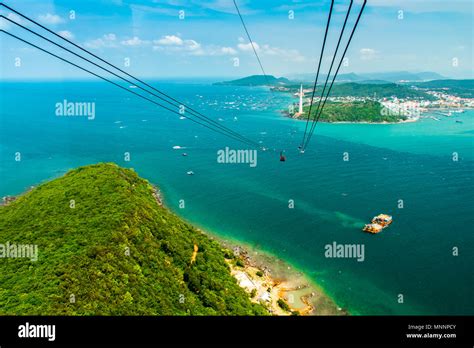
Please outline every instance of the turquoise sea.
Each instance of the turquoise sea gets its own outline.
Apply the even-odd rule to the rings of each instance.
[[[77,166],[106,161],[133,168],[141,175],[160,187],[167,205],[178,214],[200,227],[222,236],[248,243],[282,258],[303,271],[318,283],[344,308],[355,314],[474,314],[474,229],[472,225],[474,210],[474,110],[436,120],[424,119],[416,123],[389,125],[345,124],[318,124],[310,146],[303,156],[297,150],[304,128],[304,123],[283,117],[278,111],[294,100],[288,95],[269,92],[262,88],[214,86],[207,81],[182,81],[173,82],[155,81],[155,86],[209,115],[223,124],[278,151],[258,152],[257,166],[217,163],[217,151],[224,148],[243,149],[247,147],[176,116],[106,83],[89,81],[5,82],[0,83],[0,196],[20,194],[31,186],[56,177]],[[95,102],[95,120],[55,116],[55,104],[64,100],[75,102]],[[364,244],[366,260],[325,258],[325,245],[333,242]],[[393,215],[394,224],[378,235],[363,234],[361,227],[375,215],[383,212]],[[286,150],[287,162],[279,162],[279,150]],[[130,152],[131,162],[124,161],[124,152]],[[295,209],[288,209],[288,200],[294,200]],[[179,209],[179,200],[185,200],[185,209]],[[453,256],[453,247],[459,248],[459,256]],[[398,303],[398,294],[403,294],[404,303]],[[21,161],[15,161],[16,152],[21,153]],[[350,161],[343,161],[344,152],[348,153]],[[195,176],[185,175],[188,170],[195,171]],[[187,149],[174,151],[176,144]],[[459,161],[453,161],[453,153],[457,153]],[[399,200],[403,200],[403,209],[398,208]]]

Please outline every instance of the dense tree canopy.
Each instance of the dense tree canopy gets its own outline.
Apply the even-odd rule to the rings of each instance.
[[[76,169],[57,179],[39,186],[8,205],[0,207],[0,243],[38,245],[38,261],[25,258],[0,258],[0,315],[263,315],[268,313],[263,307],[250,302],[249,297],[231,275],[220,245],[158,204],[153,196],[154,188],[132,170],[122,168],[112,164],[97,164]],[[194,245],[198,246],[197,258],[191,263]]]

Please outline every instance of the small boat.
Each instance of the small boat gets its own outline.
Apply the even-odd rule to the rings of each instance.
[[[187,153],[182,153],[182,156],[188,156]]]
[[[182,120],[187,119],[185,118],[187,117],[181,116],[178,118]]]
[[[379,214],[373,218],[370,224],[366,224],[362,230],[365,232],[367,232],[375,234],[380,232],[385,228],[389,226],[392,222],[393,221],[392,216],[385,214]]]
[[[391,224],[392,222],[392,216],[385,214],[379,214],[372,219],[372,223],[374,224],[378,224],[382,226],[384,228]]]
[[[284,162],[285,160],[286,162],[286,157],[283,153],[283,151],[281,151],[280,154],[280,161]]]
[[[384,229],[383,228],[381,225],[377,224],[370,223],[372,224],[366,224],[363,229],[364,232],[367,232],[375,234],[380,232]]]
[[[178,149],[182,149],[184,148],[178,145],[175,145],[174,147],[173,145],[173,149],[177,150]]]
[[[464,123],[462,121],[458,120],[454,121],[457,123]]]
[[[188,170],[187,175],[194,175],[194,172],[193,171],[189,171]]]

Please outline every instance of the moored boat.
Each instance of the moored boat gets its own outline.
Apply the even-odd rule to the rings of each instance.
[[[372,223],[374,224],[378,224],[382,226],[384,228],[391,224],[392,222],[392,216],[385,214],[379,214],[372,219]]]
[[[379,214],[373,218],[370,224],[366,224],[362,230],[365,232],[367,232],[375,234],[380,232],[385,228],[389,226],[392,222],[392,216],[385,214]]]
[[[374,223],[370,223],[372,224],[366,224],[363,229],[364,232],[367,232],[375,234],[380,232],[384,229],[383,228],[381,225]]]

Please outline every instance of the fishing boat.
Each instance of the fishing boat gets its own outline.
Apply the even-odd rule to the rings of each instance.
[[[372,223],[378,224],[385,228],[386,227],[392,223],[392,216],[385,214],[379,214],[372,219]]]
[[[363,229],[364,232],[367,232],[375,234],[380,232],[383,230],[383,226],[382,226],[378,224],[370,223],[372,224],[366,224]]]
[[[392,222],[393,221],[392,216],[385,214],[379,214],[373,218],[370,224],[366,224],[363,229],[364,232],[374,233],[375,234],[380,232],[385,228],[389,226]]]
[[[188,170],[187,175],[194,175],[194,172],[193,171],[189,171]]]

